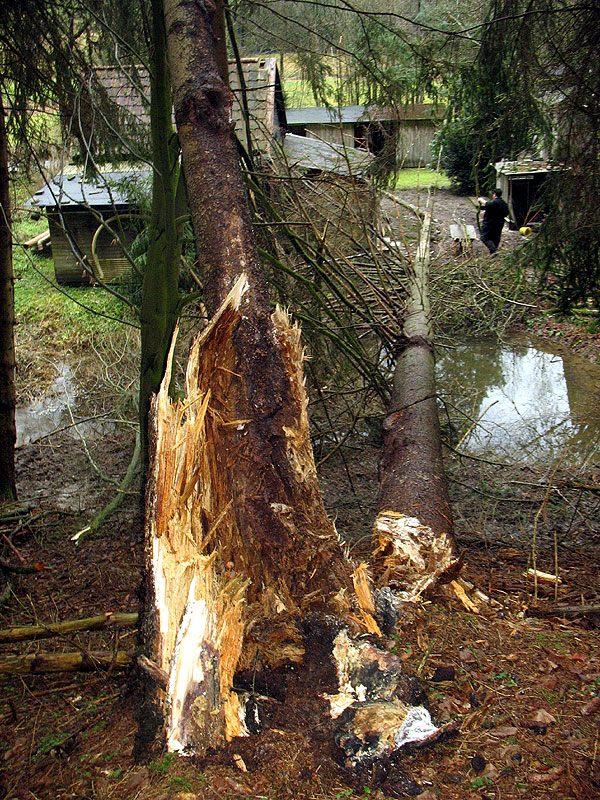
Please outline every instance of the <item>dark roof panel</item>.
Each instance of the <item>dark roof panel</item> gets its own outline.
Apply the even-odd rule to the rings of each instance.
[[[43,188],[39,190],[24,205],[48,208],[71,206],[82,206],[96,208],[128,205],[131,201],[132,197],[145,188],[149,191],[150,171],[121,171],[104,173],[93,180],[83,182],[81,175],[66,175],[61,173],[54,178]]]
[[[334,144],[316,139],[299,136],[287,133],[284,143],[284,155],[290,168],[298,168],[302,170],[317,170],[323,172],[329,172],[347,176],[351,174],[358,176],[365,175],[373,160],[373,156],[366,151]]]
[[[350,124],[362,120],[368,120],[368,109],[366,106],[359,105],[355,106],[346,106],[338,108],[316,107],[289,109],[286,110],[287,121],[289,125],[317,124]]]
[[[395,120],[412,120],[429,119],[438,120],[442,118],[445,112],[444,106],[436,104],[415,104],[400,105],[396,108],[358,105],[335,108],[317,107],[287,109],[287,120],[289,125],[345,124],[360,122]]]

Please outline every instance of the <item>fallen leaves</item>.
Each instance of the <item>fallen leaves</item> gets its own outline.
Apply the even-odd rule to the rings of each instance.
[[[564,767],[554,767],[543,773],[538,773],[534,774],[529,777],[529,782],[535,785],[543,785],[554,782],[564,771]]]
[[[540,708],[534,714],[529,721],[530,723],[537,724],[547,725],[556,723],[556,717],[549,712],[542,708]]]
[[[600,696],[597,696],[591,701],[586,705],[582,712],[583,715],[590,715],[600,710]]]
[[[142,768],[133,773],[120,787],[120,789],[124,795],[129,795],[146,787],[150,781],[150,774],[147,767],[142,767]]]

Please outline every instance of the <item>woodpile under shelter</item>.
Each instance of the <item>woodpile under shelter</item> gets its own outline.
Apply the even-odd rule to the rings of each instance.
[[[99,281],[110,282],[129,270],[131,265],[126,250],[136,236],[132,220],[139,215],[139,198],[149,192],[150,172],[133,170],[104,173],[86,181],[78,174],[59,174],[27,202],[28,207],[44,209],[48,219],[56,279],[59,284],[82,285]]]
[[[320,107],[287,109],[288,131],[293,134],[349,147],[366,150],[376,157],[381,155],[392,142],[398,163],[406,167],[420,167],[431,162],[431,143],[443,119],[444,107],[433,104],[419,104],[415,103],[393,109],[361,105],[334,107]]]

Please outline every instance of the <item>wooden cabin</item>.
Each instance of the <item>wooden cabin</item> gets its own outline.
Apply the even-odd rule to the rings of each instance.
[[[125,251],[135,236],[134,227],[131,223],[131,215],[137,215],[140,195],[150,191],[150,172],[130,170],[100,174],[95,180],[85,181],[78,174],[60,174],[33,195],[27,203],[28,207],[44,209],[48,219],[52,251],[57,283],[65,285],[81,285],[98,281],[111,282],[130,269],[130,264]]]
[[[444,110],[442,106],[431,104],[410,104],[396,109],[359,105],[334,108],[319,107],[287,109],[288,132],[334,144],[370,151],[376,157],[382,154],[387,142],[394,141],[397,159],[403,166],[412,167],[423,166],[431,162],[431,142],[442,121]]]
[[[524,226],[535,226],[541,223],[545,216],[545,211],[541,204],[542,191],[549,175],[553,172],[563,170],[563,166],[551,163],[544,159],[524,158],[519,160],[503,160],[495,164],[497,176],[496,185],[502,189],[503,197],[509,206],[510,218],[510,226],[513,230],[517,230]]]
[[[281,142],[287,125],[284,99],[276,58],[263,56],[240,58],[241,74],[236,61],[229,61],[229,83],[234,99],[232,110],[232,117],[239,140],[245,144],[248,136],[247,117],[254,146],[264,152],[269,152],[273,142]],[[148,72],[143,67],[127,68],[104,67],[96,69],[95,74],[108,97],[120,110],[120,123],[127,130],[133,130],[141,125],[149,134],[150,126],[150,81]],[[246,91],[247,113],[242,98],[242,86]]]

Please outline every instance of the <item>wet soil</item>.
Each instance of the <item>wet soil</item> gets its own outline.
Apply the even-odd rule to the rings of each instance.
[[[167,800],[266,798],[270,800],[410,797],[447,800],[571,798],[585,800],[600,796],[600,639],[598,607],[600,603],[600,467],[591,465],[574,473],[556,466],[511,466],[460,457],[449,449],[446,454],[458,546],[465,553],[464,577],[490,598],[477,614],[468,610],[450,590],[442,590],[422,603],[407,606],[392,635],[382,641],[424,685],[435,722],[455,721],[456,735],[427,749],[403,753],[386,768],[351,774],[342,769],[329,733],[325,705],[315,689],[331,672],[329,664],[311,663],[302,674],[289,673],[272,694],[272,712],[264,730],[204,759],[180,759],[164,753],[145,765],[133,763],[136,695],[128,672],[112,667],[82,673],[3,676],[0,703],[0,798],[24,800],[75,798]],[[137,611],[143,548],[142,521],[138,500],[132,494],[96,536],[76,546],[70,539],[115,492],[99,474],[121,477],[133,448],[132,434],[121,424],[83,441],[68,430],[22,446],[17,454],[20,500],[31,507],[22,517],[0,519],[2,558],[16,565],[38,565],[32,574],[9,574],[0,611],[0,627],[67,620],[112,611]],[[326,504],[354,559],[367,555],[377,496],[378,444],[376,430],[365,426],[319,468]],[[136,650],[136,631],[126,628],[19,644],[3,644],[1,656],[51,651]],[[595,360],[600,351],[597,337],[550,320],[563,334],[565,344]],[[538,582],[537,594],[526,570],[534,565],[541,571],[560,574],[560,585]],[[592,607],[570,618],[559,616],[556,605]],[[86,394],[86,414],[93,410],[93,396]],[[447,223],[454,209],[445,208]]]

